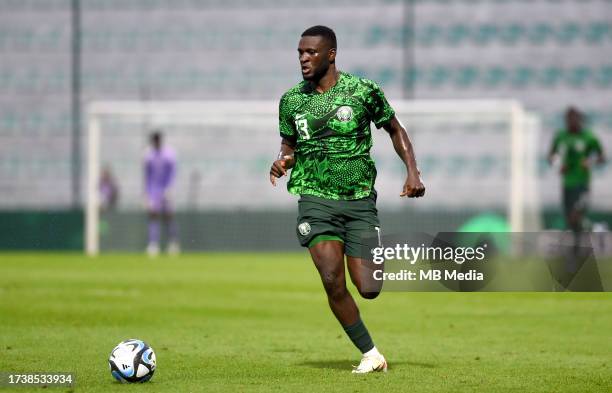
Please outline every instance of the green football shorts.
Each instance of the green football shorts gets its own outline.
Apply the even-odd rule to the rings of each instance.
[[[589,190],[587,186],[576,186],[572,187],[563,187],[563,206],[565,215],[568,216],[574,211],[584,212],[588,210]]]
[[[304,247],[310,248],[321,241],[330,240],[337,240],[343,242],[346,256],[361,257],[365,245],[363,240],[375,236],[380,237],[380,223],[377,215],[376,200],[376,194],[374,190],[369,197],[356,200],[331,200],[309,195],[302,195],[298,203],[298,215],[296,231],[300,244]]]

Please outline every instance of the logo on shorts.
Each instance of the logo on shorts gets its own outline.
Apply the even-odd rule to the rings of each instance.
[[[339,120],[343,122],[347,122],[351,120],[353,116],[353,111],[351,107],[349,106],[341,106],[337,111],[336,116]]]
[[[308,235],[311,231],[311,227],[309,223],[308,222],[304,222],[298,225],[298,230],[300,234],[304,236]]]

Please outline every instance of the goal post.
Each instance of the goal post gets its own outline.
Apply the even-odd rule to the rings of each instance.
[[[99,185],[101,169],[108,164],[114,165],[121,191],[118,211],[140,211],[144,217],[141,164],[151,129],[162,129],[169,145],[177,151],[179,169],[173,202],[178,211],[210,211],[221,212],[283,210],[292,213],[296,202],[281,187],[273,188],[266,183],[267,170],[278,149],[280,138],[278,132],[278,103],[274,101],[100,101],[90,103],[87,113],[87,195],[85,211],[85,251],[89,256],[100,253],[100,208]],[[426,197],[413,204],[404,203],[396,194],[403,181],[401,164],[385,134],[371,127],[375,142],[372,152],[378,168],[377,187],[379,191],[379,205],[391,210],[413,209],[419,211],[498,211],[505,216],[513,233],[539,229],[540,209],[537,192],[537,147],[540,124],[537,116],[529,112],[516,100],[479,100],[433,100],[391,101],[399,119],[406,127],[415,147],[416,154],[427,189]],[[439,223],[437,227],[453,230],[447,223]],[[250,236],[254,230],[245,228],[244,236]]]
[[[535,114],[527,112],[519,102],[514,100],[418,100],[399,102],[394,106],[399,117],[403,115],[416,116],[420,115],[443,116],[458,118],[469,116],[488,116],[493,115],[507,118],[510,134],[510,192],[508,196],[507,214],[512,232],[539,229],[540,223],[532,217],[534,213],[539,212],[539,202],[537,196],[537,182],[535,177],[537,162],[537,144],[541,125],[538,118]],[[409,122],[406,127],[410,130]]]

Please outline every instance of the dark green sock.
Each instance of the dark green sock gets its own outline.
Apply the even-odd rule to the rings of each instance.
[[[360,317],[357,322],[351,325],[347,326],[343,326],[345,331],[355,346],[363,353],[365,353],[372,349],[374,346],[372,339],[367,329],[361,319]]]

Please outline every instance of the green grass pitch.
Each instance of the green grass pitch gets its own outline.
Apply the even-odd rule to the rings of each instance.
[[[318,276],[306,254],[220,254],[190,255],[152,260],[140,255],[112,255],[91,259],[75,254],[0,254],[0,372],[69,371],[77,373],[75,392],[267,392],[271,391],[344,392],[612,392],[612,293],[385,293],[374,301],[358,300],[362,315],[378,347],[389,358],[389,373],[358,376],[349,373],[360,357],[330,312]],[[126,338],[141,338],[155,349],[159,366],[151,382],[139,385],[120,385],[110,376],[107,361],[110,350]],[[38,388],[0,388],[1,391],[42,391]],[[68,387],[51,391],[72,391]]]

